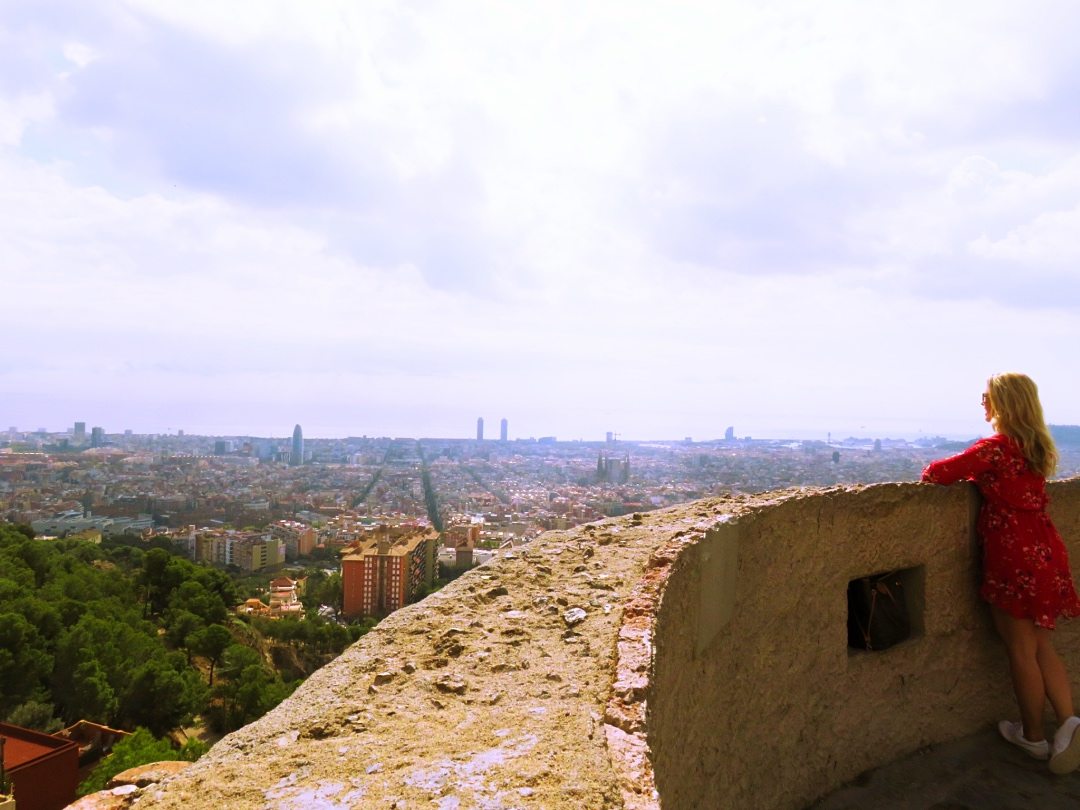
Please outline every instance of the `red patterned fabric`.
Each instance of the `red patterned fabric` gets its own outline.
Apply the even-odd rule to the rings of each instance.
[[[1053,629],[1057,616],[1072,617],[1080,615],[1080,603],[1074,586],[1064,543],[1046,511],[1045,479],[1030,469],[1017,443],[1002,433],[982,439],[960,454],[928,464],[922,475],[922,481],[945,485],[965,480],[975,483],[985,499],[976,525],[983,540],[983,582],[979,592],[983,599],[1016,617],[1032,619],[1037,626]]]

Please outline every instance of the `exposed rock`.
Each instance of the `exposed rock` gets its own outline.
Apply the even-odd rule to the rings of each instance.
[[[563,620],[568,627],[573,627],[581,623],[586,619],[588,614],[583,608],[576,607],[566,611],[563,615]]]
[[[108,788],[133,785],[138,787],[142,787],[159,782],[190,767],[193,763],[186,761],[165,761],[137,766],[118,773],[108,782]]]
[[[73,803],[67,806],[66,810],[122,810],[130,805],[132,794],[138,792],[138,787],[131,785],[113,790],[103,790],[80,798]]]
[[[446,693],[462,695],[466,692],[467,686],[464,680],[451,676],[444,676],[435,682],[435,687],[440,691]]]

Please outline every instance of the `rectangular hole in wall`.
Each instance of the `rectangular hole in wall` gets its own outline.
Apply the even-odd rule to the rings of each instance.
[[[907,640],[920,637],[924,633],[925,567],[921,566],[891,570],[858,577],[849,581],[847,589],[848,611],[848,652],[880,652]]]

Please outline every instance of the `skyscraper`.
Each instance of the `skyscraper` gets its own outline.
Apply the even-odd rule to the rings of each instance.
[[[74,429],[73,440],[77,445],[85,444],[86,440],[86,422],[74,422]]]
[[[105,445],[104,431],[102,427],[93,427],[91,431],[91,447],[95,448],[102,447]]]
[[[290,462],[290,466],[298,466],[303,463],[304,455],[304,441],[301,427],[298,423],[294,428],[292,439]]]
[[[505,443],[508,439],[508,420],[502,417],[500,425],[500,440]]]
[[[477,441],[482,441],[484,437],[483,435],[484,431],[484,422],[483,417],[478,417],[477,421],[476,436]]]

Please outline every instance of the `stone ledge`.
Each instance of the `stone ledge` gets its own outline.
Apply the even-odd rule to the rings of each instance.
[[[678,544],[700,536],[711,520],[741,502],[721,498],[545,534],[529,544],[466,575],[425,600],[394,613],[264,718],[228,736],[181,774],[143,790],[132,806],[162,808],[226,806],[231,808],[381,807],[604,808],[657,806],[645,736],[644,697],[652,651],[650,624],[655,595],[647,583],[662,576],[654,553],[675,541],[667,555],[677,555]]]
[[[644,810],[664,808],[697,807],[704,797],[717,806],[799,808],[864,768],[930,743],[962,734],[1009,701],[1002,684],[1003,665],[974,598],[970,528],[974,503],[972,489],[888,484],[863,487],[789,490],[756,497],[712,499],[543,535],[523,548],[471,572],[427,599],[394,613],[262,719],[228,736],[191,767],[129,798],[131,807],[326,808],[625,808]],[[864,661],[845,653],[843,593],[846,580],[880,564],[895,565],[929,555],[927,597],[936,607],[927,620],[926,639]],[[813,725],[832,710],[831,691],[863,695],[877,724],[889,699],[910,719],[914,706],[940,705],[905,725],[905,737],[888,736],[849,711],[836,724]],[[755,728],[785,722],[799,734],[788,746],[813,733],[816,760],[775,772],[773,754],[756,742]],[[1065,537],[1080,538],[1079,480],[1052,485],[1053,515]],[[827,753],[849,749],[853,738],[840,728],[862,728],[861,761]]]

